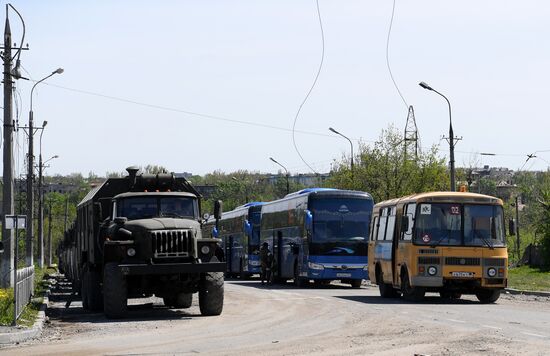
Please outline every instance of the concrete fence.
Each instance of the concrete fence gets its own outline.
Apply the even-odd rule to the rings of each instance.
[[[26,305],[30,302],[34,289],[34,267],[30,266],[17,270],[17,291],[15,296],[15,308],[16,318],[18,318],[24,309]]]

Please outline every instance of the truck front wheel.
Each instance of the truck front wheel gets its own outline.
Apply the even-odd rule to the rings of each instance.
[[[223,309],[224,291],[224,278],[222,272],[208,272],[210,273],[205,273],[201,279],[199,289],[199,305],[202,316],[209,316],[220,315]]]
[[[120,318],[126,315],[127,309],[127,291],[126,280],[121,271],[117,263],[107,263],[104,270],[103,288],[104,304],[104,311],[107,318]]]

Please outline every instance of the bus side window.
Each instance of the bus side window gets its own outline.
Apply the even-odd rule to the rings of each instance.
[[[406,204],[404,211],[404,213],[408,218],[409,221],[408,226],[408,230],[403,232],[402,239],[408,241],[412,240],[412,234],[415,216],[416,208],[416,203]]]
[[[383,208],[380,212],[379,224],[376,239],[379,241],[384,240],[386,228],[388,210],[387,208]]]
[[[385,236],[385,240],[392,241],[394,237],[394,232],[396,217],[396,207],[390,207],[392,208],[388,208],[388,215],[389,213],[386,232]]]
[[[378,216],[374,216],[372,223],[372,226],[370,240],[373,241],[375,240],[378,233],[378,228],[379,226],[378,221],[379,223],[379,218]]]

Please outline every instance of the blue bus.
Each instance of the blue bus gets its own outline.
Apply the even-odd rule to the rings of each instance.
[[[263,204],[261,208],[261,228],[260,237],[261,243],[267,242],[274,256],[273,279],[281,282],[292,278],[297,287],[311,280],[319,284],[329,283],[333,280],[339,280],[345,283],[349,283],[355,288],[359,288],[363,279],[368,279],[368,263],[367,259],[369,228],[373,207],[373,199],[369,194],[364,192],[322,188],[309,188],[288,195],[281,199]]]
[[[219,223],[219,231],[214,230],[214,235],[221,239],[227,268],[226,274],[229,278],[238,276],[243,279],[250,277],[251,275],[260,273],[259,249],[260,246],[259,237],[261,210],[262,202],[252,202],[238,207],[231,211],[223,213]],[[211,229],[215,227],[212,223]]]

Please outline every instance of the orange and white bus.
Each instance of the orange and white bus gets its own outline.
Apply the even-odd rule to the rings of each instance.
[[[481,303],[493,303],[499,298],[501,290],[506,287],[508,258],[506,243],[504,217],[502,200],[490,196],[471,193],[453,192],[433,192],[418,194],[382,202],[375,205],[372,218],[372,227],[369,242],[369,275],[371,282],[378,285],[382,297],[396,297],[400,295],[411,300],[421,300],[427,292],[439,292],[443,298],[460,298],[462,294],[475,294]]]

